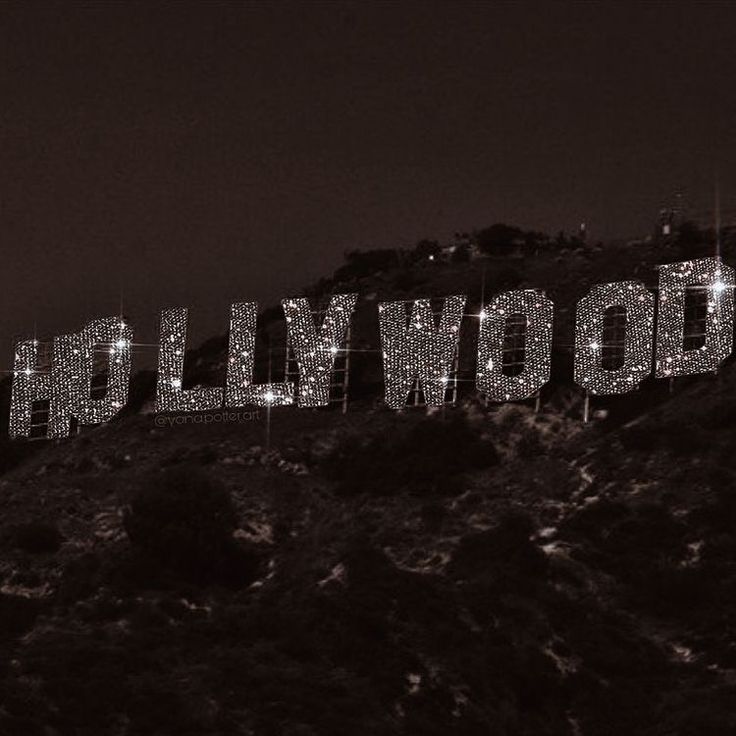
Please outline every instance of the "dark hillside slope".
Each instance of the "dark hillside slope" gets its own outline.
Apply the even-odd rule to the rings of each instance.
[[[560,374],[537,414],[528,403],[487,407],[468,398],[443,412],[376,409],[370,391],[348,411],[273,410],[271,448],[265,448],[265,415],[244,422],[159,426],[152,415],[134,413],[65,441],[36,444],[0,477],[0,649],[0,733],[15,736],[97,736],[163,734],[300,736],[478,734],[542,736],[721,736],[736,732],[736,444],[736,369],[729,363],[719,374],[678,381],[671,395],[656,385],[608,403],[609,418],[584,425],[572,397],[579,395]],[[658,254],[624,248],[615,258],[603,251],[555,256],[521,259],[517,284],[549,289],[561,309],[560,332],[570,329],[575,300],[594,282],[634,276],[639,262]],[[415,286],[399,293],[394,284],[398,271],[366,276],[347,286],[379,299],[464,293],[479,301],[481,262],[411,265]],[[222,355],[216,350],[201,356],[200,368],[215,368]]]

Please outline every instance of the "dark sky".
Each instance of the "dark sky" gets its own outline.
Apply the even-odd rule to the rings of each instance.
[[[733,36],[736,9],[725,4],[443,4],[303,4],[13,4],[0,6],[0,233],[3,243],[0,367],[11,367],[11,336],[38,328],[39,333],[78,330],[88,318],[118,313],[120,294],[142,337],[152,341],[160,307],[189,305],[196,338],[226,329],[228,304],[239,299],[272,303],[336,267],[345,249],[403,245],[501,221],[552,231],[587,221],[593,238],[649,233],[659,207],[681,186],[693,207],[709,207],[717,163],[726,208],[736,194],[733,166],[736,157]]]

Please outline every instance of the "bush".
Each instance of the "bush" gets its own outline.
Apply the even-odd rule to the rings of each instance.
[[[503,252],[518,242],[523,242],[523,232],[519,228],[501,223],[497,223],[487,228],[481,230],[477,232],[476,236],[479,249],[485,253],[492,253]]]
[[[40,604],[37,600],[0,593],[0,642],[23,633],[32,627],[34,621],[40,610]]]
[[[63,538],[55,525],[39,521],[33,521],[18,525],[11,530],[10,536],[11,542],[15,548],[22,550],[31,554],[51,554],[57,552],[63,542]]]
[[[236,544],[232,536],[236,523],[235,509],[227,489],[197,466],[178,466],[152,478],[134,497],[124,519],[124,527],[133,547],[143,556],[164,566],[198,579],[206,576],[221,579],[223,574],[229,578],[234,576],[242,581],[251,577],[255,571],[255,559]]]
[[[12,439],[6,436],[0,438],[0,475],[18,466],[42,447],[46,443],[38,442],[30,442],[26,440],[18,438]]]
[[[548,561],[545,555],[530,539],[536,528],[530,517],[522,513],[509,513],[501,518],[497,526],[488,530],[469,534],[463,537],[453,555],[449,568],[452,574],[461,578],[471,578],[484,576],[511,581],[516,585],[525,584],[536,578],[543,577],[548,567]]]
[[[472,429],[463,418],[450,419],[428,418],[393,433],[384,432],[366,439],[362,437],[347,437],[325,463],[325,474],[338,481],[338,491],[345,494],[368,492],[377,495],[391,495],[400,491],[454,493],[462,492],[462,474],[468,471],[497,464],[498,456],[493,445],[481,439],[478,433]]]
[[[345,264],[336,270],[333,278],[338,282],[342,282],[369,277],[380,271],[386,271],[399,265],[399,253],[393,249],[375,249],[367,251],[350,251],[345,254]]]

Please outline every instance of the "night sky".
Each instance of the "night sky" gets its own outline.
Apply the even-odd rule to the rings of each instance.
[[[207,4],[17,4],[0,6],[0,231],[3,246],[0,332],[1,368],[12,367],[12,335],[77,331],[89,318],[118,313],[121,297],[142,338],[153,342],[160,308],[189,305],[195,341],[226,329],[230,302],[257,299],[266,306],[333,270],[347,249],[412,245],[422,237],[448,238],[452,233],[503,221],[545,231],[574,230],[584,219],[594,239],[651,233],[658,209],[680,187],[695,210],[710,207],[715,167],[719,169],[724,207],[736,205],[734,100],[736,7],[719,4],[542,4]]]

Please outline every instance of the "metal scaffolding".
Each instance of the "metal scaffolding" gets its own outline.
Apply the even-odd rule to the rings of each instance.
[[[709,294],[708,289],[698,286],[685,288],[684,329],[683,350],[696,350],[705,345]]]
[[[606,308],[603,317],[601,348],[601,367],[606,370],[616,370],[622,367],[625,361],[625,347],[627,323],[627,312],[625,307],[618,305]]]
[[[48,399],[32,401],[29,439],[33,440],[42,439],[46,439],[48,431],[50,408],[50,402]],[[49,338],[37,340],[37,358],[35,370],[40,373],[50,374],[51,372],[53,357],[53,337],[47,337]]]
[[[110,347],[99,344],[94,346],[93,351],[93,364],[92,375],[90,385],[90,399],[97,400],[104,398],[107,392],[109,373]]]
[[[520,375],[524,371],[526,360],[526,341],[528,322],[526,315],[522,313],[512,313],[507,318],[505,322],[502,352],[502,375],[511,377]],[[535,411],[539,412],[541,401],[539,391],[532,397],[535,401]],[[485,405],[488,406],[488,399],[485,395],[483,399]]]

